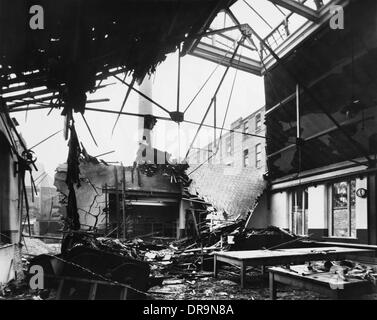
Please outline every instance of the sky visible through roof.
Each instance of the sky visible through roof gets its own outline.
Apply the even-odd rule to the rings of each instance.
[[[80,114],[74,114],[77,132],[80,140],[91,155],[95,156],[115,149],[114,153],[102,157],[106,162],[119,161],[126,165],[131,165],[135,158],[138,145],[138,117],[121,116],[113,136],[111,132],[116,118],[115,114],[100,113],[87,110],[85,116],[98,143],[98,148],[93,142]],[[240,71],[231,68],[217,97],[217,125],[221,126],[228,101],[234,76],[237,72],[236,80],[229,111],[224,127],[229,128],[231,123],[240,117],[245,117],[263,106],[265,102],[263,78]],[[25,138],[28,145],[32,146],[58,130],[63,128],[64,120],[59,111],[54,109],[48,117],[46,110],[34,110],[28,112],[16,113],[12,115],[20,123],[19,130]],[[271,30],[268,24],[274,27],[280,23],[289,12],[284,9],[278,10],[273,4],[266,0],[247,0],[248,4],[258,11],[268,23],[263,21],[243,0],[238,0],[231,9],[241,23],[247,23],[251,26],[264,38]],[[177,158],[184,157],[197,128],[196,125],[182,123],[178,133],[178,125],[172,122],[159,120],[155,126],[152,138],[154,147],[167,151]],[[185,109],[188,104],[216,66],[216,64],[187,54],[181,60],[181,87],[180,110]],[[177,52],[168,56],[165,62],[159,65],[155,74],[151,76],[153,83],[153,99],[169,110],[174,111],[177,107]],[[68,151],[67,142],[63,137],[62,132],[36,147],[35,151],[39,162],[43,163],[46,172],[52,177],[57,166],[66,161]],[[88,99],[109,98],[109,102],[90,104],[88,107],[119,111],[128,87],[121,84],[114,78],[110,78],[106,82],[113,84],[88,96]],[[224,71],[225,67],[220,66],[205,88],[185,114],[185,119],[200,122]],[[209,143],[213,137],[213,129],[202,128],[194,147],[200,147]],[[132,91],[123,111],[137,113],[139,97],[137,93]],[[231,21],[224,19],[224,14],[219,14],[211,27],[216,28],[231,25]],[[305,22],[304,18],[293,15],[291,25],[296,28]],[[154,115],[167,117],[169,115],[153,106]],[[210,112],[205,123],[213,125],[213,112]],[[233,31],[227,34],[238,39],[239,31]],[[307,6],[314,6],[314,0],[307,0]],[[128,83],[132,80],[127,78]],[[246,50],[243,54],[248,54]]]

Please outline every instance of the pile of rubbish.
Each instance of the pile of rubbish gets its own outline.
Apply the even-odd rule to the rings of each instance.
[[[74,239],[74,244],[66,248],[67,252],[79,247],[84,247],[129,258],[148,263],[153,277],[163,277],[169,274],[190,274],[195,271],[205,269],[204,261],[212,259],[211,255],[214,251],[231,249],[228,239],[228,235],[239,233],[245,221],[238,221],[233,223],[226,223],[222,226],[218,226],[212,230],[208,227],[203,229],[199,237],[188,237],[174,241],[157,238],[159,240],[135,238],[131,240],[124,240],[113,238],[97,237],[93,234],[89,233],[79,233],[77,232],[73,235]],[[212,262],[208,265],[212,268]]]
[[[370,266],[363,265],[359,263],[347,260],[343,260],[341,261],[333,261],[315,262],[307,266],[308,272],[329,272],[334,274],[344,281],[347,281],[351,279],[367,280],[376,285],[376,280],[377,274],[375,270]]]

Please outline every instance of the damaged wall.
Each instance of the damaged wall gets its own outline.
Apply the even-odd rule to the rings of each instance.
[[[21,253],[21,245],[19,245],[20,233],[20,226],[19,219],[20,215],[19,206],[20,201],[19,182],[19,175],[14,164],[18,161],[16,153],[21,154],[23,150],[18,139],[15,134],[14,130],[10,125],[11,120],[6,112],[0,111],[0,285],[6,283],[15,278],[16,274],[22,277],[22,269],[20,251]]]
[[[218,164],[212,165],[204,165],[190,175],[190,177],[193,181],[190,187],[190,192],[194,194],[197,192],[211,202],[216,209],[221,210],[225,210],[232,219],[236,219],[240,214],[242,218],[246,217],[249,209],[253,208],[255,201],[262,193],[266,185],[260,172],[251,167],[234,167]]]
[[[99,229],[104,228],[106,215],[102,212],[105,207],[105,194],[104,189],[106,185],[108,189],[114,189],[117,178],[118,184],[118,189],[122,194],[122,179],[123,181],[122,167],[118,166],[108,166],[104,164],[80,161],[80,177],[81,185],[79,188],[75,187],[78,208],[82,230],[96,225]],[[157,174],[148,176],[140,172],[138,173],[136,168],[130,167],[125,167],[126,194],[130,192],[138,192],[148,194],[158,193],[176,197],[180,197],[181,193],[181,188],[179,183],[171,182],[170,177],[166,175]],[[59,192],[64,196],[68,195],[68,188],[65,181],[67,170],[67,164],[62,164],[57,169],[54,184]]]

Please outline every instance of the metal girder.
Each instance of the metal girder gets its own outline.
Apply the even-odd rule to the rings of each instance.
[[[316,22],[319,18],[319,16],[318,12],[297,1],[293,0],[268,0],[271,2],[282,7],[302,16],[309,20]]]
[[[228,66],[229,65],[234,68],[250,73],[260,76],[262,75],[262,65],[259,61],[242,56],[241,57],[237,54],[235,58],[231,61],[230,57],[226,57],[228,52],[225,50],[211,45],[203,42],[200,42],[190,53],[191,55],[211,61],[215,63],[218,63],[224,66]]]
[[[230,26],[232,27],[220,28],[222,29],[212,30],[208,31],[201,34],[199,34],[199,38],[204,37],[212,35],[221,34],[228,31],[239,30],[240,27],[238,26]]]

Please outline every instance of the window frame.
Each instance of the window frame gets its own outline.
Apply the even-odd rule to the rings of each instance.
[[[357,239],[356,210],[356,187],[355,190],[355,208],[354,206],[355,214],[355,236],[352,235],[352,216],[351,193],[351,182],[355,180],[355,187],[356,185],[356,178],[345,177],[345,178],[333,181],[327,185],[327,198],[328,196],[327,202],[328,208],[327,212],[328,218],[327,216],[328,224],[328,238],[349,239]],[[347,182],[347,211],[348,231],[348,235],[346,236],[335,235],[334,220],[334,216],[333,193],[333,189],[334,185],[341,182]]]
[[[255,145],[255,167],[258,169],[262,168],[262,145],[263,144],[259,143]],[[260,151],[258,153],[258,147],[260,147]],[[258,155],[260,155],[260,159],[258,161]],[[259,161],[260,165],[258,167],[258,163]]]
[[[256,113],[255,118],[255,131],[258,132],[262,129],[262,117],[261,112],[257,112],[259,113]]]
[[[243,167],[245,168],[250,166],[250,158],[249,149],[244,149],[243,152]],[[246,164],[246,160],[247,158],[247,162]]]
[[[244,121],[243,126],[243,138],[244,140],[248,138],[249,136],[246,134],[249,133],[249,120],[245,120],[247,121]]]
[[[309,189],[306,187],[298,187],[290,190],[289,193],[289,228],[291,232],[297,235],[302,236],[307,236],[309,233],[309,217],[308,213],[309,205],[308,207],[309,199]],[[294,193],[296,200],[299,193],[301,193],[302,198],[301,227],[302,232],[300,235],[297,231],[297,226],[293,223],[295,222],[294,215],[298,212],[293,210],[294,198]]]

